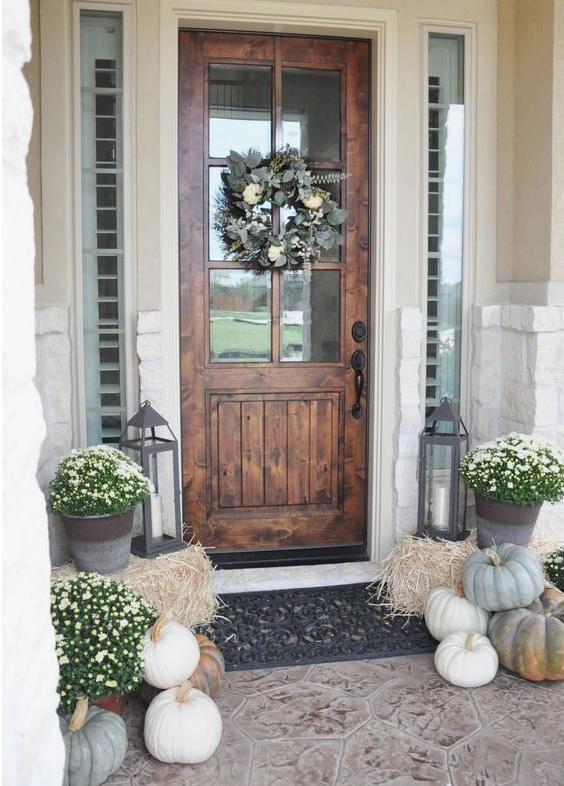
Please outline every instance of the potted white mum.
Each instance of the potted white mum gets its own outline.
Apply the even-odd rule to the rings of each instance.
[[[135,506],[150,495],[151,485],[140,466],[119,450],[104,445],[73,451],[61,461],[50,487],[49,504],[53,511],[61,515],[67,533],[74,562],[79,570],[88,572],[111,573],[124,569],[128,564]]]
[[[460,472],[468,487],[474,490],[476,501],[478,544],[482,547],[508,542],[526,546],[529,542],[543,502],[556,502],[564,498],[564,454],[554,446],[526,435],[515,433],[510,433],[490,442],[478,446],[468,452],[460,463]]]

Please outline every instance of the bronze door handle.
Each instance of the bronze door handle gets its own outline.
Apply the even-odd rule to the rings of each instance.
[[[364,388],[365,379],[364,374],[364,370],[366,363],[366,359],[364,353],[360,350],[356,350],[351,357],[351,366],[355,373],[354,383],[355,385],[355,393],[356,399],[351,411],[352,416],[356,419],[360,418],[362,412],[361,399]]]

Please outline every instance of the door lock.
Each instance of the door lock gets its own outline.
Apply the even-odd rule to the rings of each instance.
[[[352,329],[352,337],[356,343],[361,343],[365,340],[367,331],[365,323],[360,320],[354,322]]]

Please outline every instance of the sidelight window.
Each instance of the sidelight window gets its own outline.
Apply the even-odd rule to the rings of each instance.
[[[122,116],[123,100],[122,14],[82,11],[80,15],[80,85],[82,261],[85,402],[87,444],[114,443],[118,441],[126,417],[124,315],[123,172]]]
[[[443,396],[448,396],[460,410],[463,259],[465,140],[464,55],[464,36],[430,32],[428,39],[428,60],[426,105],[427,127],[427,176],[426,185],[427,211],[426,244],[426,368],[425,393],[426,415],[432,411]]]

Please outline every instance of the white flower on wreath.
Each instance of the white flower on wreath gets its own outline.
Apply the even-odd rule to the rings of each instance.
[[[267,254],[269,261],[274,262],[279,258],[283,250],[282,246],[271,245],[268,249]]]
[[[249,183],[244,189],[242,195],[244,201],[248,204],[253,205],[258,203],[262,195],[262,190],[261,186],[255,183]]]
[[[305,207],[311,210],[316,210],[320,208],[323,203],[322,197],[314,194],[302,200]]]

